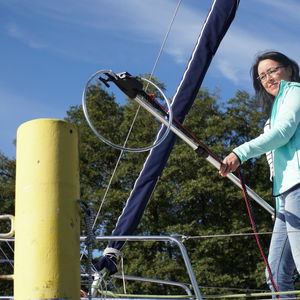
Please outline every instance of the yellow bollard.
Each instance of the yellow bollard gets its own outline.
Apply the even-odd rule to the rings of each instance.
[[[79,170],[78,137],[77,129],[72,125],[62,120],[46,119],[37,119],[23,124],[19,127],[17,135],[16,199],[15,218],[15,253],[14,276],[14,300],[63,299],[80,300],[80,221],[78,200],[80,196],[79,183]]]

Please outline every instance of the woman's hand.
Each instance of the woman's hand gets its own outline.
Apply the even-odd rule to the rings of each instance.
[[[219,174],[224,177],[226,177],[228,173],[234,172],[240,165],[240,161],[236,154],[233,152],[232,151],[229,155],[224,158],[223,162],[220,167]]]

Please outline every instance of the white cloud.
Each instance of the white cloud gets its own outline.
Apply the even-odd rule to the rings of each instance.
[[[16,24],[11,23],[6,25],[6,29],[7,33],[9,36],[17,39],[24,43],[31,48],[35,48],[37,49],[44,48],[45,46],[34,38],[29,34],[23,30]]]
[[[228,35],[224,39],[217,54],[215,66],[220,71],[223,76],[231,81],[236,84],[249,81],[249,70],[255,55],[259,50],[264,50],[271,47],[271,48],[276,45],[272,45],[265,40],[257,37],[253,36],[251,32],[236,28],[236,29],[229,31]]]
[[[263,4],[267,5],[269,9],[269,13],[273,10],[277,10],[277,14],[272,14],[274,18],[276,18],[280,23],[281,19],[281,15],[286,15],[290,17],[288,18],[284,18],[284,22],[296,21],[298,25],[299,19],[300,4],[299,0],[284,0],[286,1],[278,0],[260,0]]]
[[[12,0],[10,8],[32,20],[36,18],[42,19],[41,23],[55,24],[51,32],[44,35],[40,33],[37,27],[20,26],[16,23],[7,25],[7,31],[10,36],[19,40],[33,48],[43,48],[61,55],[93,60],[93,55],[88,58],[83,54],[95,52],[95,48],[103,47],[103,38],[107,32],[111,33],[109,39],[122,40],[128,44],[135,42],[147,44],[151,47],[155,45],[161,45],[169,26],[177,5],[177,1],[167,0],[162,1],[158,0],[126,0],[126,5],[120,5],[120,0],[89,0],[72,2],[68,0],[54,1],[24,1]],[[186,60],[186,53],[190,52],[200,30],[200,26],[206,16],[199,10],[195,11],[187,6],[182,2],[169,36],[164,51],[174,57],[175,62],[180,63]],[[86,33],[94,37],[89,42],[83,41],[84,45],[80,45],[79,41]],[[74,27],[72,35],[66,36],[66,26],[69,28]]]
[[[244,3],[242,10],[237,12],[237,17],[221,44],[220,48],[217,53],[213,66],[216,76],[219,78],[223,76],[231,81],[240,88],[244,88],[249,86],[250,80],[249,72],[255,57],[259,52],[274,50],[282,52],[298,62],[300,61],[300,52],[299,54],[300,43],[298,36],[300,26],[296,27],[291,26],[287,31],[284,25],[285,23],[284,18],[294,18],[295,14],[289,15],[290,9],[300,8],[300,4],[290,1],[287,3],[289,8],[284,10],[281,6],[281,1],[258,0],[268,7],[268,13],[271,17],[265,20],[260,17],[262,4],[256,3],[258,15],[253,14],[253,10],[247,14],[250,3]],[[277,10],[282,9],[281,13]]]

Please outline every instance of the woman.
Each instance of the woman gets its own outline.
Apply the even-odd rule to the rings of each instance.
[[[258,56],[252,68],[253,85],[257,96],[270,118],[270,128],[258,137],[237,147],[224,159],[220,169],[220,174],[225,177],[229,172],[233,172],[244,162],[249,159],[271,151],[272,155],[270,168],[273,173],[273,194],[280,202],[275,221],[273,232],[285,232],[281,234],[273,234],[272,236],[268,259],[274,282],[280,291],[294,290],[293,275],[296,268],[300,274],[300,232],[295,232],[300,230],[300,128],[299,124],[300,120],[300,88],[299,67],[295,62],[279,52],[267,52]],[[275,291],[267,271],[267,281],[272,291]],[[281,298],[289,298],[294,295],[281,295]]]

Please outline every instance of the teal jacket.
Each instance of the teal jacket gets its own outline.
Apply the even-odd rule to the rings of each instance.
[[[271,129],[267,132],[262,134],[256,138],[237,147],[233,151],[239,158],[242,163],[250,158],[258,156],[272,150],[274,163],[273,196],[279,195],[286,191],[300,182],[300,127],[298,126],[300,121],[300,83],[281,81],[280,88],[278,94],[275,98],[271,114]]]

